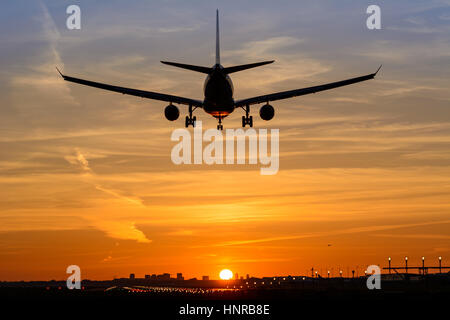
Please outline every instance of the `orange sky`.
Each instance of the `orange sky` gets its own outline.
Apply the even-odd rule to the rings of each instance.
[[[137,34],[125,16],[116,16],[118,26],[109,28],[100,11],[91,13],[98,20],[88,20],[79,34],[65,30],[59,7],[42,5],[30,8],[35,17],[9,35],[1,35],[8,49],[2,53],[0,139],[0,280],[64,279],[67,265],[80,265],[83,278],[98,279],[168,272],[183,272],[187,278],[208,275],[216,279],[221,269],[258,276],[309,274],[312,266],[320,271],[357,270],[360,275],[370,263],[385,266],[389,255],[397,265],[408,255],[410,265],[419,265],[422,256],[435,265],[439,255],[445,260],[450,251],[450,135],[448,30],[438,24],[432,31],[427,19],[433,7],[413,12],[399,10],[397,22],[376,35],[346,22],[339,26],[310,10],[323,28],[311,31],[294,13],[280,12],[280,18],[273,18],[269,7],[254,14],[259,18],[272,16],[271,22],[260,26],[255,19],[243,20],[224,9],[222,55],[224,65],[276,59],[276,64],[233,75],[237,98],[307,86],[373,72],[381,62],[385,65],[376,80],[324,93],[275,103],[276,117],[268,124],[259,119],[257,106],[253,110],[256,128],[280,128],[280,170],[275,176],[262,176],[257,165],[175,166],[170,159],[172,130],[183,126],[184,108],[179,120],[170,124],[163,118],[164,103],[119,95],[63,82],[53,68],[58,65],[68,74],[120,85],[200,98],[204,76],[158,64],[163,59],[206,65],[212,64],[214,11],[204,7],[202,19],[191,12],[177,23],[178,30],[164,29],[159,19],[173,21],[177,13],[168,13],[163,7],[146,20],[130,8],[137,28],[146,28],[144,34]],[[223,122],[225,128],[239,128],[241,113],[239,109]],[[215,122],[199,109],[196,114],[206,128],[215,128]],[[402,29],[410,18],[419,18],[415,29]],[[352,22],[354,12],[337,12],[339,17]],[[332,38],[341,38],[348,43],[337,43]]]

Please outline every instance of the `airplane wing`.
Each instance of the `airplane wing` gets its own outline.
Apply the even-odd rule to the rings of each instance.
[[[141,90],[122,87],[96,82],[91,81],[67,76],[61,73],[59,69],[57,68],[58,71],[64,80],[88,86],[120,93],[130,95],[151,99],[163,101],[188,105],[191,105],[195,107],[202,107],[202,101],[198,100],[192,99],[171,95],[148,91]]]
[[[374,79],[374,78],[381,68],[381,65],[376,72],[371,74],[349,79],[331,83],[310,87],[305,88],[286,91],[265,95],[250,98],[236,101],[235,104],[236,107],[242,107],[248,105],[263,103],[268,103],[269,101],[273,101],[285,99],[303,95],[305,95],[336,88],[349,85],[367,80]]]

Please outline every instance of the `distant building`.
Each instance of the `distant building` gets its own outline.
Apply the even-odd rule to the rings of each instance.
[[[247,281],[249,278],[250,280],[250,275],[248,273],[246,276]]]
[[[135,274],[133,273],[131,273],[129,277],[129,279],[135,279]]]
[[[239,278],[238,273],[235,273],[235,280],[238,280]]]
[[[184,276],[183,278],[182,273],[177,273],[177,278],[175,279],[180,280],[184,280]]]
[[[146,274],[148,275],[145,275],[145,279],[150,279],[150,275]]]
[[[208,281],[209,280],[209,276],[202,276],[202,280],[204,281]]]
[[[156,280],[157,278],[156,274],[152,274],[150,279],[152,280]]]
[[[157,280],[170,280],[170,275],[169,273],[165,273],[161,275],[158,275],[156,276]]]

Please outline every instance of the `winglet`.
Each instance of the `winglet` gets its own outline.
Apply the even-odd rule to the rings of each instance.
[[[56,69],[60,75],[64,78],[64,76],[58,68],[57,66]]]
[[[374,76],[376,76],[382,67],[382,65],[380,65],[380,66],[374,74]]]

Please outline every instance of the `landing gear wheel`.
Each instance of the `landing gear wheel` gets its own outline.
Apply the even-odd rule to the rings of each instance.
[[[185,121],[185,127],[188,128],[191,124],[194,128],[196,125],[196,117],[192,117],[186,116]]]
[[[251,116],[242,116],[242,127],[244,127],[245,128],[248,123],[249,127],[253,127],[253,117]]]
[[[196,125],[196,119],[195,115],[193,118],[192,114],[195,109],[194,110],[190,104],[189,106],[189,116],[186,116],[185,121],[185,127],[188,128],[191,124],[194,128]]]
[[[217,130],[223,130],[223,125],[219,125],[221,124],[217,125]]]

